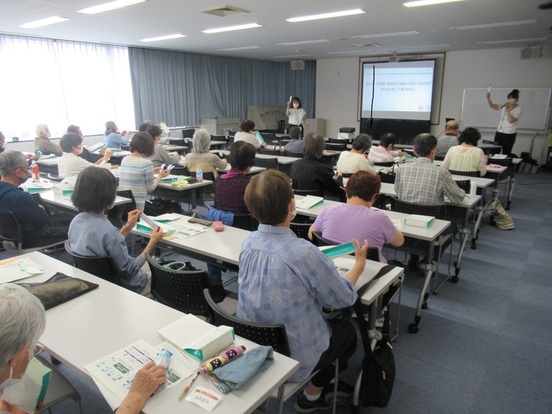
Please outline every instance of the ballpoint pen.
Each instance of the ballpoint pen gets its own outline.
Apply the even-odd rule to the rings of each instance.
[[[195,381],[198,377],[200,373],[200,371],[197,371],[190,382],[189,382],[183,390],[179,397],[179,401],[183,401],[182,400],[186,395],[192,386]]]

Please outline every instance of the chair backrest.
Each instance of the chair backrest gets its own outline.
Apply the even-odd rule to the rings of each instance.
[[[225,135],[211,135],[211,141],[224,142],[228,141],[227,140]]]
[[[283,120],[279,120],[277,125],[278,133],[284,133],[284,132],[286,125],[286,121],[282,119]]]
[[[381,180],[382,183],[388,183],[395,184],[396,174],[388,173],[381,171],[379,173]]]
[[[296,153],[285,150],[285,147],[284,150],[285,156],[298,158],[302,158],[304,157],[304,153]]]
[[[183,138],[193,138],[193,136],[195,132],[195,128],[187,128],[182,130],[182,134]]]
[[[438,205],[424,205],[411,203],[399,200],[395,198],[393,204],[395,211],[410,214],[414,214],[432,216],[438,219],[441,219],[446,216],[446,204]]]
[[[175,270],[166,268],[160,265],[148,254],[146,257],[151,270],[152,277],[151,282],[151,293],[155,299],[164,304],[185,313],[190,313],[203,316],[210,320],[212,317],[211,311],[207,303],[203,294],[203,289],[208,289],[210,285],[207,272],[202,270]]]
[[[457,180],[459,181],[455,181],[459,188],[463,189],[468,195],[470,193],[471,185],[471,181],[469,180]]]
[[[344,178],[349,178],[355,173],[341,173],[341,176]]]
[[[293,189],[294,194],[297,195],[307,196],[308,195],[318,195],[318,191],[314,189],[305,190]]]
[[[19,255],[22,251],[22,242],[23,240],[22,229],[14,213],[10,211],[5,212],[0,212],[0,241],[6,241],[13,242],[17,247]]]
[[[259,167],[262,167],[268,169],[278,169],[278,160],[275,156],[275,158],[262,158],[256,157],[255,160],[255,165]]]
[[[259,222],[254,218],[253,218],[251,214],[235,214],[233,224],[232,226],[238,228],[249,231],[252,231],[257,229]]]
[[[478,171],[463,171],[449,170],[449,172],[453,175],[457,175],[473,177],[480,177],[480,172]]]
[[[52,181],[60,182],[63,181],[63,177],[61,177],[50,172],[48,173],[47,174],[47,178]]]
[[[122,197],[127,198],[131,200],[132,201],[121,206],[124,207],[123,216],[124,221],[126,222],[128,212],[132,211],[136,209],[136,204],[135,199],[133,195],[132,190],[117,190],[115,195]]]
[[[392,167],[394,164],[393,160],[388,162],[374,162],[374,165],[377,166]]]
[[[193,177],[196,177],[196,171],[200,168],[203,172],[203,177],[204,179],[213,181],[218,177],[218,173],[214,167],[214,166],[208,163],[201,162],[199,163],[195,163],[188,166],[188,169]]]
[[[260,133],[266,143],[270,145],[271,144],[276,140],[276,136],[275,133],[269,132],[260,131]]]
[[[328,142],[331,143],[343,144],[344,142],[345,144],[349,141],[348,139],[344,139],[328,137]]]
[[[290,356],[290,350],[286,330],[284,324],[265,324],[247,321],[238,318],[227,313],[213,301],[208,289],[203,290],[204,297],[214,315],[214,319],[213,323],[217,326],[222,325],[233,327],[235,334],[252,341],[260,345],[271,346],[274,350],[286,356]]]
[[[325,149],[327,150],[340,151],[347,151],[347,144],[345,143],[336,143],[328,142],[330,143],[326,143]]]
[[[171,169],[170,174],[172,175],[191,176],[193,176],[192,175],[187,167],[181,166],[176,166]]]
[[[259,148],[261,154],[273,155],[278,156],[280,155],[280,151],[278,150],[273,149],[269,149],[261,147],[260,150]]]
[[[310,241],[308,237],[308,233],[309,229],[312,224],[312,222],[302,223],[295,222],[291,222],[290,224],[290,228],[297,236],[298,237]]]
[[[54,214],[53,213],[52,209],[47,204],[43,202],[42,198],[39,192],[35,193],[32,193],[31,195],[36,204],[43,207],[46,212],[50,215]]]
[[[73,252],[68,241],[65,241],[65,249],[73,258],[76,268],[80,269],[115,284],[120,285],[120,278],[110,256],[82,256]]]
[[[500,159],[496,158],[497,159],[493,158],[488,160],[490,163],[498,165],[507,167],[507,174],[511,177],[515,176],[514,175],[514,169],[513,158],[504,158]]]

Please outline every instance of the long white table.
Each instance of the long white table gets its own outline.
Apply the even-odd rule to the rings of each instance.
[[[414,323],[409,326],[409,331],[413,333],[418,332],[418,326],[421,319],[422,309],[426,308],[429,295],[429,287],[432,276],[436,269],[431,263],[434,253],[434,248],[435,244],[451,224],[450,221],[435,219],[430,228],[424,228],[405,225],[404,220],[408,214],[385,210],[381,210],[392,220],[401,223],[400,229],[405,237],[411,239],[410,243],[406,240],[404,245],[400,247],[386,246],[393,249],[402,250],[415,254],[425,255],[427,263],[423,265],[425,274],[424,282],[419,296],[415,314]],[[305,209],[297,208],[297,214],[309,217],[316,218],[326,208],[333,205],[340,205],[339,201],[323,200],[325,201],[309,209]]]
[[[87,374],[85,366],[94,361],[141,339],[153,345],[163,342],[155,332],[180,318],[185,314],[157,302],[105,281],[41,253],[35,252],[25,255],[44,268],[44,274],[25,281],[34,282],[45,281],[59,271],[71,276],[87,280],[100,285],[97,289],[47,311],[46,316],[46,329],[40,340],[53,356]],[[243,387],[224,396],[223,400],[212,412],[223,414],[231,412],[251,413],[298,369],[299,362],[274,352],[274,363],[265,371],[260,373]],[[178,397],[189,377],[181,385],[149,400],[144,409],[145,414],[160,414],[184,412],[192,414],[205,414],[204,410],[184,400],[179,402]],[[216,390],[207,376],[201,375],[194,384]],[[237,337],[235,343],[245,345],[248,350],[256,346],[253,342]],[[107,397],[108,402],[114,409],[118,404],[116,398]],[[101,387],[102,392],[106,392],[105,388]]]
[[[213,181],[208,180],[204,180],[201,182],[192,183],[185,187],[173,187],[171,182],[160,182],[156,188],[149,194],[153,196],[178,202],[189,202],[193,211],[197,209],[197,190],[213,184]]]

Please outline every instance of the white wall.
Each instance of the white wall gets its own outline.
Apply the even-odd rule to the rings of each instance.
[[[441,102],[441,109],[438,125],[432,125],[431,132],[437,136],[443,131],[446,116],[460,118],[463,92],[465,88],[486,87],[490,82],[495,87],[514,87],[519,88],[542,87],[552,87],[552,60],[547,53],[544,58],[524,60],[520,58],[520,48],[510,48],[506,49],[496,49],[450,52],[446,54]],[[358,112],[359,58],[317,60],[316,117],[326,118],[326,135],[335,136],[339,128],[345,126],[355,126],[359,132]],[[518,154],[529,149],[534,134],[519,134],[513,151]],[[544,145],[544,134],[541,133],[535,140],[533,156],[539,158]],[[494,131],[482,129],[483,139],[493,139]],[[493,97],[497,101],[506,97]]]

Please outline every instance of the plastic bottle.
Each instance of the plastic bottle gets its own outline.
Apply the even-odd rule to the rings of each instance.
[[[39,168],[35,161],[32,161],[31,169],[32,175],[32,180],[36,182],[40,181],[39,170]]]
[[[203,171],[201,169],[197,169],[196,174],[196,178],[197,182],[203,182]]]

